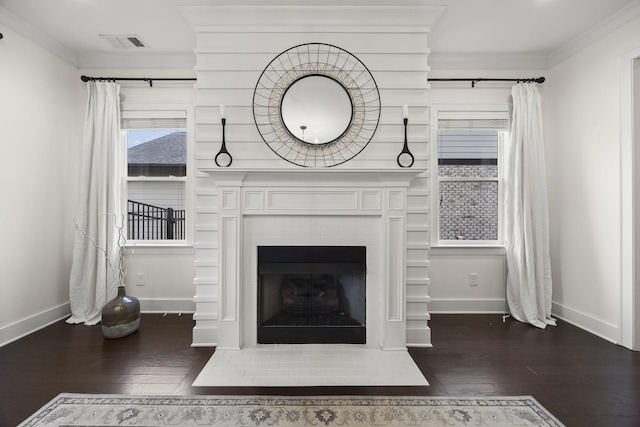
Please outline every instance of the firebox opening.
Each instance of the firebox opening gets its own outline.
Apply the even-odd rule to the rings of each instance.
[[[339,343],[366,344],[366,248],[359,246],[259,246],[258,251],[258,319],[257,342],[263,344],[329,344]]]

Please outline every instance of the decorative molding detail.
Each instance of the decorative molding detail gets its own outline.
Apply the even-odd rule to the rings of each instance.
[[[552,315],[590,333],[613,343],[618,344],[618,338],[620,334],[618,326],[606,322],[558,303],[554,302],[552,304]]]
[[[405,280],[406,271],[404,251],[405,236],[404,225],[404,216],[390,217],[387,220],[387,242],[386,255],[388,260],[387,283],[387,322],[401,322],[404,320],[405,290]]]
[[[221,258],[220,264],[223,268],[221,270],[222,275],[220,283],[224,285],[220,287],[221,301],[221,321],[237,321],[237,308],[239,296],[239,285],[238,260],[240,242],[238,241],[239,231],[239,223],[240,219],[236,216],[224,216],[220,218],[221,224],[220,228],[221,232],[221,247],[225,249],[219,253]]]
[[[404,203],[405,199],[405,195],[403,191],[399,190],[393,190],[389,192],[389,204],[388,209],[397,211],[405,209]]]
[[[334,213],[342,211],[353,211],[358,209],[358,192],[355,190],[338,191],[334,190],[311,189],[307,191],[275,190],[267,190],[268,198],[268,210],[284,210],[300,212],[311,212],[332,210]]]
[[[504,54],[496,54],[489,52],[474,52],[448,53],[432,51],[429,56],[429,64],[433,70],[442,69],[486,69],[499,70],[503,69],[516,70],[529,70],[536,69],[541,70],[550,69],[569,58],[610,33],[620,28],[640,16],[640,1],[636,0],[607,19],[594,26],[563,46],[546,55]]]
[[[264,210],[264,190],[245,190],[244,205],[244,209],[255,210]]]
[[[70,306],[69,302],[61,305],[44,311],[17,322],[5,326],[0,329],[0,347],[17,340],[67,317],[71,314]]]
[[[362,190],[361,193],[361,209],[366,210],[377,211],[381,209],[381,192],[376,190]]]
[[[636,0],[631,3],[607,19],[592,27],[570,42],[550,54],[547,61],[547,68],[551,68],[567,59],[605,36],[630,22],[640,16],[640,1]]]
[[[22,19],[5,8],[0,5],[0,24],[4,25],[22,36],[56,56],[76,67],[79,65],[79,56],[74,52],[37,28]]]
[[[237,190],[222,190],[221,193],[222,197],[221,206],[221,210],[237,210]]]

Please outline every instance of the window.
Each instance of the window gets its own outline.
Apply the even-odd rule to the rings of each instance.
[[[127,148],[126,202],[127,210],[127,241],[140,242],[166,243],[185,242],[188,236],[189,211],[188,207],[190,200],[189,194],[191,169],[190,133],[188,129],[188,109],[163,109],[158,106],[145,109],[122,109],[122,127],[123,141]]]
[[[440,109],[436,113],[437,120],[435,158],[437,163],[432,165],[437,172],[432,195],[436,193],[434,211],[436,230],[433,244],[438,245],[501,245],[503,240],[502,235],[502,149],[508,126],[508,111],[466,111],[460,110],[448,111]]]

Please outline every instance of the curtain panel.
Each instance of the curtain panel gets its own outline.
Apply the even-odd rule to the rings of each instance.
[[[93,325],[100,322],[102,309],[105,303],[116,296],[118,284],[117,271],[120,260],[120,236],[118,226],[122,225],[121,192],[121,183],[126,153],[120,141],[120,87],[116,83],[91,81],[87,85],[88,95],[83,140],[83,146],[78,205],[75,221],[77,229],[74,242],[72,267],[69,286],[70,303],[72,315],[66,322]]]
[[[506,164],[506,188],[505,195],[506,209],[505,222],[506,226],[507,290],[507,299],[511,315],[518,320],[542,328],[556,323],[551,316],[552,294],[552,283],[549,247],[549,223],[545,157],[540,93],[535,83],[520,83],[512,87],[513,111],[510,139],[507,149]]]

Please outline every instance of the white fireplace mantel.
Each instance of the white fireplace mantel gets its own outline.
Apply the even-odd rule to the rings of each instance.
[[[385,349],[407,349],[407,282],[407,240],[408,190],[413,179],[425,171],[419,170],[244,170],[217,169],[201,171],[212,177],[213,187],[208,193],[215,202],[211,208],[196,209],[201,218],[208,218],[214,224],[197,225],[196,247],[201,249],[196,263],[209,273],[196,277],[196,327],[194,331],[194,345],[216,345],[220,348],[235,349],[256,345],[255,329],[256,321],[256,249],[258,245],[313,245],[318,244],[367,246],[367,345]],[[423,295],[411,295],[413,302],[427,303],[426,284]]]
[[[241,182],[247,179],[252,181],[257,180],[263,180],[276,183],[281,182],[290,185],[298,180],[306,184],[320,181],[324,183],[346,183],[357,182],[362,183],[367,182],[371,183],[380,182],[399,182],[408,185],[412,179],[426,171],[422,169],[401,168],[387,169],[359,169],[329,168],[317,169],[305,168],[285,169],[281,168],[275,169],[235,169],[214,167],[216,168],[198,168],[202,172],[207,173],[218,181]]]

